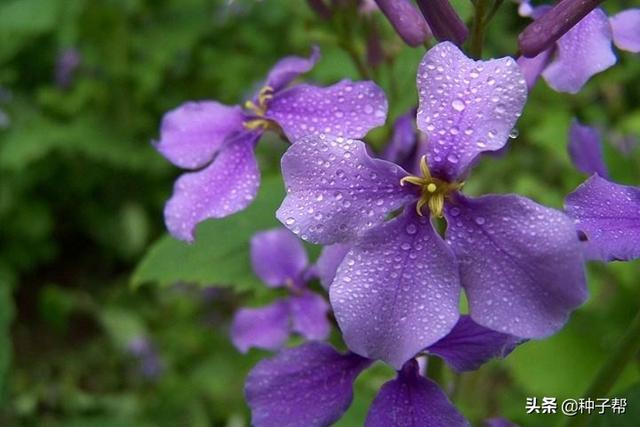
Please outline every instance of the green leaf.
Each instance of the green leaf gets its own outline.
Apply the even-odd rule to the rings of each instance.
[[[626,399],[626,405],[624,413],[613,413],[613,411],[610,407],[606,409],[605,414],[599,415],[601,414],[592,415],[591,418],[590,427],[634,427],[638,425],[638,420],[640,420],[640,383],[636,383],[624,392],[620,394],[610,396],[610,398]],[[610,405],[611,401],[607,403]]]
[[[249,246],[250,237],[256,232],[274,227],[278,224],[274,214],[283,198],[283,185],[280,177],[264,178],[258,197],[249,208],[239,213],[223,219],[208,220],[198,226],[195,243],[189,244],[176,240],[169,236],[164,237],[154,244],[137,267],[132,278],[132,286],[138,286],[145,283],[155,283],[163,286],[184,282],[206,285],[229,286],[239,291],[262,288],[262,284],[253,273],[250,265]]]

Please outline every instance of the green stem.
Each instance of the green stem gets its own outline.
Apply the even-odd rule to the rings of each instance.
[[[470,54],[476,58],[481,58],[483,46],[484,39],[485,25],[487,21],[485,18],[491,0],[475,0],[475,10],[470,41]]]
[[[597,373],[591,384],[582,397],[589,398],[595,399],[607,396],[610,390],[626,366],[640,350],[640,311],[638,311],[621,340]],[[582,427],[586,425],[589,420],[589,414],[583,413],[569,419],[567,423],[567,427]]]

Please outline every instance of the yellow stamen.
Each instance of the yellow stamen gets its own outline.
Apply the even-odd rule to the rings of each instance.
[[[274,130],[278,128],[274,123],[269,120],[260,118],[255,118],[257,119],[252,119],[243,123],[244,127],[249,130],[253,130],[260,129],[264,131],[269,130],[269,129]]]
[[[420,161],[420,169],[423,177],[411,176],[404,177],[400,180],[400,184],[408,183],[419,186],[421,190],[421,196],[416,205],[416,210],[419,216],[423,216],[422,210],[425,205],[428,206],[430,213],[434,216],[439,218],[443,216],[444,204],[445,200],[452,193],[462,188],[464,182],[459,182],[450,183],[431,176],[426,160],[424,155]]]

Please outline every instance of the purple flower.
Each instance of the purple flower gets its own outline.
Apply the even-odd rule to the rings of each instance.
[[[607,180],[607,170],[602,155],[599,135],[595,129],[574,123],[570,133],[570,151],[572,160],[579,170],[592,176],[567,197],[565,207],[567,214],[574,219],[577,229],[585,237],[584,248],[586,259],[605,261],[620,260],[624,261],[640,258],[640,188],[613,183]]]
[[[408,45],[413,47],[421,45],[427,39],[431,36],[431,32],[427,23],[421,14],[409,0],[376,0],[377,5],[387,18],[398,34]]]
[[[75,71],[81,62],[81,54],[74,48],[67,48],[58,55],[55,72],[55,81],[58,86],[62,88],[67,88],[72,84]]]
[[[254,272],[264,281],[266,285],[273,288],[286,287],[292,294],[288,297],[279,299],[271,304],[261,308],[242,308],[235,315],[231,329],[232,342],[242,353],[253,347],[274,350],[280,348],[286,341],[291,331],[297,332],[309,340],[324,340],[327,336],[331,327],[326,316],[330,306],[321,296],[312,292],[306,288],[306,284],[315,274],[309,265],[307,255],[300,241],[290,232],[283,227],[255,234],[251,242],[251,259]]]
[[[532,87],[540,74],[555,91],[577,93],[592,76],[605,70],[615,64],[617,60],[611,46],[612,42],[620,49],[632,52],[640,52],[640,9],[629,9],[609,18],[602,9],[597,7],[569,29],[555,43],[531,58],[524,56],[517,60],[527,78],[528,87]],[[528,1],[523,1],[520,9],[522,13],[535,19],[534,25],[554,12],[547,6],[531,7]],[[539,33],[546,33],[541,29]]]
[[[600,135],[597,129],[583,125],[574,118],[569,131],[569,139],[568,150],[573,163],[582,172],[589,175],[596,173],[602,177],[607,178],[608,174],[607,168],[603,160],[602,147],[600,141]]]
[[[138,363],[138,370],[145,378],[153,380],[160,376],[164,369],[162,362],[152,342],[147,337],[136,337],[129,342],[127,349],[129,353],[137,359]]]
[[[573,223],[565,214],[516,195],[491,195],[477,198],[465,196],[459,191],[468,171],[482,153],[503,148],[526,100],[526,86],[518,67],[511,58],[486,61],[471,61],[451,43],[441,43],[425,54],[418,71],[419,104],[417,125],[427,138],[421,163],[421,176],[410,176],[404,169],[388,161],[369,157],[363,142],[327,136],[311,136],[293,144],[281,160],[287,195],[276,216],[302,239],[318,244],[348,243],[353,246],[341,264],[329,291],[332,307],[349,348],[362,356],[384,360],[399,370],[406,361],[447,334],[457,321],[461,286],[466,290],[472,319],[483,326],[524,338],[539,338],[553,333],[563,325],[570,311],[582,303],[586,296],[581,249]],[[446,241],[436,233],[430,216],[447,218]]]
[[[406,170],[412,172],[417,171],[416,151],[423,142],[421,139],[421,134],[417,131],[415,123],[416,109],[412,109],[405,114],[398,117],[394,123],[392,137],[382,153],[382,158],[388,160],[401,166]]]
[[[326,88],[303,84],[287,87],[299,74],[309,71],[319,58],[319,51],[315,49],[309,58],[287,57],[278,62],[269,73],[261,89],[244,107],[223,105],[215,101],[188,102],[164,115],[162,122],[159,141],[156,145],[157,150],[176,166],[189,170],[176,181],[173,194],[165,207],[165,222],[170,233],[178,239],[193,241],[195,225],[208,218],[222,218],[245,208],[253,201],[259,186],[260,174],[254,153],[255,146],[265,130],[279,128],[290,141],[305,135],[331,133],[349,137],[362,137],[372,128],[384,123],[387,111],[387,101],[381,89],[372,82],[353,82],[345,80]]]
[[[328,344],[308,343],[295,348],[286,349],[271,359],[262,361],[256,365],[247,378],[245,389],[247,400],[252,412],[252,425],[259,427],[327,426],[338,420],[349,407],[353,398],[353,383],[360,373],[371,365],[373,361],[353,353],[340,354]],[[396,378],[384,384],[379,391],[371,406],[365,423],[365,427],[410,426],[438,427],[443,426],[452,427],[469,425],[436,384],[430,380],[419,375],[418,362],[412,358],[400,368]],[[493,357],[505,357],[518,343],[513,337],[486,329],[476,324],[468,316],[463,316],[450,334],[430,348],[425,352],[441,357],[457,371],[474,369]]]

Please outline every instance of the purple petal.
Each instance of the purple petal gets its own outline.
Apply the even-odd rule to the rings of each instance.
[[[607,169],[603,159],[602,147],[600,141],[600,136],[597,129],[583,125],[574,119],[570,128],[568,150],[572,161],[576,168],[582,172],[589,175],[596,173],[604,178],[608,176]]]
[[[458,15],[448,0],[417,0],[418,5],[432,33],[439,41],[443,41],[447,40],[451,41],[457,45],[462,45],[467,38],[469,32],[465,24]]]
[[[487,61],[475,61],[466,57],[456,46],[450,43],[440,43],[428,51],[421,61],[418,73],[419,107],[417,115],[418,128],[427,135],[427,158],[432,174],[443,179],[454,180],[462,176],[479,154],[486,151],[496,151],[505,145],[525,103],[527,92],[526,83],[518,65],[511,57]]]
[[[415,153],[418,142],[418,134],[415,125],[415,119],[416,113],[415,109],[411,109],[409,112],[397,118],[394,124],[392,136],[383,153],[382,158],[400,165],[407,170],[411,170],[415,162]]]
[[[567,214],[575,220],[577,229],[586,235],[587,241],[585,254],[588,259],[607,261],[616,260],[628,260],[640,258],[640,188],[616,184],[594,175],[581,185],[567,197],[565,207]]]
[[[365,357],[383,360],[398,369],[417,353],[443,337],[452,329],[459,317],[458,306],[460,291],[458,271],[453,254],[447,246],[436,233],[427,217],[418,217],[414,210],[410,208],[400,216],[370,231],[352,248],[341,265],[330,289],[331,304],[345,341],[351,350]]]
[[[301,283],[297,283],[308,264],[308,257],[301,241],[286,228],[278,228],[267,231],[256,233],[251,240],[251,259],[254,272],[268,285],[272,287],[282,286],[286,284],[293,285],[302,285]]]
[[[318,47],[313,46],[311,55],[307,58],[296,56],[289,56],[282,59],[273,66],[267,77],[264,85],[272,88],[273,92],[277,92],[285,87],[301,74],[305,73],[311,70],[320,58],[320,52]]]
[[[635,53],[640,52],[640,9],[628,9],[617,14],[609,18],[613,36],[613,40],[616,46],[620,49]]]
[[[541,338],[556,332],[566,321],[570,312],[586,299],[584,268],[579,239],[571,219],[561,212],[537,204],[525,198],[514,195],[493,195],[470,199],[460,195],[445,212],[448,224],[447,239],[459,260],[462,284],[465,289],[470,305],[470,314],[474,321],[486,327],[523,338]]]
[[[346,79],[336,84],[328,87],[322,87],[300,84],[275,95],[269,104],[267,117],[277,123],[291,142],[296,142],[299,138],[309,135],[329,134],[349,138],[360,138],[365,136],[369,130],[384,124],[386,118],[388,106],[384,92],[374,83],[369,81],[361,82],[353,82]]]
[[[474,322],[470,316],[465,315],[460,317],[458,322],[449,334],[428,348],[429,352],[441,357],[453,368],[458,372],[476,370],[483,364],[494,357],[502,358],[507,356],[516,346],[520,340],[515,337],[488,329]]]
[[[513,423],[508,420],[507,419],[498,417],[499,418],[493,418],[485,420],[485,423],[486,427],[519,427],[517,424]]]
[[[365,423],[365,427],[444,427],[469,426],[469,424],[448,399],[437,384],[419,375],[418,364],[415,360],[409,360],[398,374],[397,378],[384,384],[372,404]]]
[[[385,15],[396,31],[405,42],[410,46],[415,47],[421,45],[431,34],[430,30],[423,16],[409,0],[375,0],[380,9]]]
[[[316,271],[321,284],[327,291],[333,281],[339,266],[352,246],[348,244],[336,244],[324,247],[316,263]]]
[[[241,139],[235,140],[224,147],[210,165],[200,171],[183,174],[175,183],[173,194],[165,206],[164,213],[166,225],[170,233],[175,237],[182,240],[193,241],[195,225],[208,218],[220,218],[230,215],[247,207],[255,197],[259,186],[260,176],[253,149],[257,135],[253,134],[247,134]]]
[[[371,364],[371,361],[352,354],[340,354],[328,345],[316,342],[311,342],[295,348],[284,350],[273,358],[263,360],[257,364],[249,374],[245,387],[245,394],[252,413],[252,425],[259,427],[318,427],[330,425],[339,419],[350,405],[353,398],[353,382],[358,375]]]
[[[550,62],[553,49],[549,49],[532,58],[528,58],[524,56],[518,57],[517,62],[523,74],[529,90],[533,88],[536,82],[543,71]]]
[[[601,9],[596,9],[591,12],[557,41],[557,54],[555,60],[543,71],[543,76],[549,85],[554,89],[561,92],[575,93],[579,92],[583,85],[594,75],[605,70],[617,62],[611,46],[612,33],[607,16]]]
[[[237,106],[228,106],[212,101],[204,101],[200,102],[188,102],[165,114],[161,122],[160,139],[155,148],[166,158],[177,166],[188,169],[196,169],[206,165],[221,148],[228,138],[244,130],[243,125],[244,115],[241,108]]]
[[[309,291],[305,291],[300,295],[290,297],[289,301],[290,313],[292,317],[292,329],[306,338],[310,340],[322,340],[326,339],[330,331],[330,324],[327,315],[329,309],[329,305],[322,296]]]
[[[388,213],[417,197],[412,186],[400,186],[400,179],[408,174],[398,166],[386,161],[370,158],[363,142],[321,135],[307,137],[292,145],[282,158],[282,171],[288,194],[277,212],[277,218],[291,230],[305,240],[318,244],[330,244],[350,241],[383,221]]]
[[[270,350],[278,350],[286,341],[289,334],[289,309],[286,300],[279,300],[272,304],[259,308],[242,308],[238,310],[234,317],[231,328],[231,336],[234,346],[243,353],[247,352],[249,348],[255,347]]]

